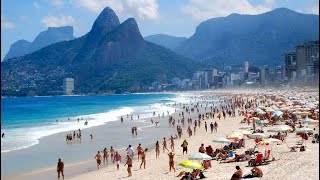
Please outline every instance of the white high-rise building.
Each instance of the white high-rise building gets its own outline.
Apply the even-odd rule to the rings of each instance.
[[[245,73],[248,73],[249,67],[249,63],[250,62],[246,61],[244,63],[244,69]]]
[[[74,90],[74,79],[72,78],[67,78],[63,79],[63,94],[66,95],[72,95]]]

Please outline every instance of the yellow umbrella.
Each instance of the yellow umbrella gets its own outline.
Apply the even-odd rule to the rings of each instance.
[[[182,162],[178,165],[185,168],[194,169],[203,169],[203,167],[200,163],[188,160],[186,160]]]
[[[271,144],[269,143],[271,142],[267,141],[263,140],[265,141],[261,141],[257,144],[261,146],[267,146]]]
[[[261,119],[257,117],[253,117],[254,120],[259,120]]]

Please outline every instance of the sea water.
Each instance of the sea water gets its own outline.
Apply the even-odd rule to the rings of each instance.
[[[142,141],[148,143],[152,142],[156,139],[168,135],[168,132],[174,132],[176,129],[162,126],[156,129],[152,128],[155,125],[140,119],[147,118],[151,118],[154,111],[158,113],[171,114],[176,110],[173,106],[168,106],[168,104],[189,102],[189,97],[184,94],[129,94],[127,95],[85,96],[66,96],[44,97],[16,98],[2,98],[1,115],[1,133],[5,133],[5,137],[1,139],[1,146],[2,162],[5,166],[1,168],[1,172],[9,175],[13,173],[46,167],[50,164],[55,162],[57,158],[62,156],[64,160],[71,162],[76,162],[80,160],[89,159],[97,149],[101,150],[106,146],[114,145],[115,148],[123,148],[129,143],[136,144]],[[65,142],[65,134],[70,133],[80,128],[83,132],[83,140],[81,144],[75,144],[69,145]],[[132,125],[138,126],[139,136],[134,138],[130,136],[130,129]],[[128,113],[133,115],[133,121],[127,121],[121,126],[119,121],[121,116],[126,119]],[[105,132],[98,129],[100,125],[108,123]],[[90,142],[88,137],[90,133],[94,133],[94,141]],[[88,126],[84,125],[84,121],[88,121]],[[28,162],[33,161],[32,167]],[[140,120],[136,119],[138,114]],[[19,160],[20,164],[14,161]],[[95,133],[96,129],[99,133]]]

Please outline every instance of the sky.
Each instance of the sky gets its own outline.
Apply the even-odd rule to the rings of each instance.
[[[233,13],[246,14],[260,14],[277,8],[284,7],[299,12],[309,14],[319,14],[319,0],[1,0],[1,61],[9,50],[11,44],[18,40],[22,39],[32,42],[39,33],[46,30],[49,27],[56,27],[70,25],[74,26],[74,37],[80,37],[86,34],[91,28],[93,23],[103,8],[109,6],[116,12],[121,22],[125,21],[127,18],[132,17],[136,19],[142,36],[146,36],[156,34],[165,34],[182,37],[189,37],[193,35],[197,26],[202,22],[209,19],[217,17],[223,17]]]

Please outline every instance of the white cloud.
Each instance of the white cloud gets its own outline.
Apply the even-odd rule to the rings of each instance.
[[[33,2],[33,6],[37,9],[40,9],[40,7],[38,3],[37,2]]]
[[[194,0],[190,0],[186,5],[182,6],[182,11],[185,13],[189,14],[194,18],[198,20],[205,20],[210,18],[227,16],[233,13],[246,14],[257,14],[265,12],[272,10],[272,5],[273,7],[274,1],[272,0],[265,0],[264,3],[256,6],[254,6],[247,0]]]
[[[103,0],[72,0],[72,3],[84,8],[85,8],[95,13],[100,13],[104,8],[108,6],[113,9],[116,13],[117,15],[126,17],[128,16],[132,16],[136,18],[138,18],[142,20],[155,20],[159,18],[158,5],[157,0],[107,0],[109,1]]]
[[[73,17],[71,16],[66,16],[60,15],[59,17],[50,15],[46,16],[40,21],[48,27],[57,27],[69,25],[74,25],[75,23],[75,21]]]
[[[61,8],[64,6],[64,2],[61,0],[52,0],[52,4],[54,7]]]
[[[311,12],[312,14],[316,14],[319,15],[319,4],[316,5],[311,8]]]
[[[13,29],[15,26],[13,23],[5,19],[5,18],[2,14],[1,16],[1,29]]]

